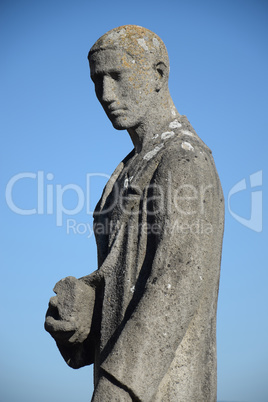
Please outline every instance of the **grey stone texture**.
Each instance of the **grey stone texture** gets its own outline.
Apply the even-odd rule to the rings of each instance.
[[[115,128],[128,131],[135,148],[117,167],[107,184],[94,213],[94,229],[98,252],[98,270],[87,276],[79,279],[68,277],[57,283],[54,289],[56,295],[50,301],[45,327],[53,336],[62,355],[69,366],[77,368],[94,363],[94,402],[123,401],[216,402],[217,377],[216,358],[216,316],[224,219],[224,201],[221,186],[211,152],[198,136],[185,116],[181,116],[175,108],[168,89],[169,62],[165,46],[159,37],[147,29],[136,26],[123,26],[108,32],[95,43],[89,54],[90,69],[97,97]]]

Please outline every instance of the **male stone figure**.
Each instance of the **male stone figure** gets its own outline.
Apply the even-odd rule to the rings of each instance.
[[[224,204],[221,186],[210,150],[198,137],[185,116],[181,116],[175,108],[168,89],[169,61],[165,46],[159,37],[149,30],[136,26],[124,26],[109,31],[96,42],[89,52],[90,71],[97,97],[115,128],[128,131],[135,148],[118,166],[108,182],[94,213],[94,228],[98,251],[98,270],[90,275],[79,279],[68,277],[57,283],[54,290],[57,295],[50,300],[45,326],[54,338],[61,353],[69,366],[75,368],[94,363],[94,393],[92,401],[105,402],[115,401],[202,402],[216,401],[216,315],[224,215]]]

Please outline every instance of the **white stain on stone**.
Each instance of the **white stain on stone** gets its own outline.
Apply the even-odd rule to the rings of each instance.
[[[182,126],[178,121],[176,118],[175,120],[170,123],[169,126],[171,129],[180,128]]]
[[[135,60],[133,58],[132,63],[135,64]]]
[[[128,183],[129,181],[127,177],[124,182],[124,188],[128,188]]]
[[[145,41],[142,37],[142,39],[137,39],[138,43],[144,50],[148,51],[148,46],[147,46]]]
[[[159,48],[159,40],[158,42],[157,38],[153,38],[153,43],[155,47]]]
[[[133,294],[135,290],[135,286],[132,286],[130,289],[130,290]]]
[[[193,133],[188,130],[181,130],[182,133],[186,135],[193,136]]]
[[[201,281],[203,279],[201,275],[200,278]]]
[[[117,31],[114,31],[110,33],[107,37],[108,41],[109,39],[113,42],[121,41],[120,40],[120,39],[122,36],[123,32],[121,31],[115,32]]]
[[[152,138],[153,139],[155,139],[159,137],[159,134],[155,134]]]
[[[170,132],[165,132],[161,134],[161,138],[164,140],[169,138],[173,136],[174,136],[175,133],[172,131]]]
[[[171,112],[173,116],[176,116],[176,111],[173,109]]]
[[[155,147],[152,151],[148,152],[143,158],[143,159],[148,160],[149,160],[157,154],[161,149],[164,145],[165,144],[160,144],[160,145]]]
[[[171,284],[168,284],[167,287],[167,289],[170,289],[171,288]]]
[[[129,179],[129,182],[131,182],[133,178],[133,177],[132,175]]]
[[[186,142],[184,142],[181,144],[181,148],[182,148],[189,151],[194,151],[194,147],[188,142],[184,141]]]

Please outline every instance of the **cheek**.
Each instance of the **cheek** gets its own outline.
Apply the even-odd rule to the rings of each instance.
[[[145,88],[144,83],[144,78],[142,74],[137,72],[138,71],[132,71],[132,73],[126,77],[126,78],[122,84],[122,90],[123,88],[122,94],[126,97],[128,96],[133,99],[139,98],[141,97],[143,93]]]

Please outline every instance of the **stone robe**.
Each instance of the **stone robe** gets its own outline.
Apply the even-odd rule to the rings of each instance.
[[[198,137],[186,118],[182,116],[179,120],[172,121],[166,131],[155,136],[142,152],[136,154],[132,151],[118,166],[108,182],[94,213],[94,228],[98,251],[98,271],[81,279],[96,290],[95,309],[92,320],[92,330],[87,340],[81,345],[59,347],[63,356],[69,365],[76,368],[95,362],[95,395],[92,400],[109,401],[134,401],[205,402],[216,401],[216,319],[224,214],[224,202],[221,186],[210,150]],[[104,385],[102,391],[99,379],[103,376],[108,378],[118,390],[118,394],[108,395]],[[124,390],[126,399],[120,394],[119,389]]]

